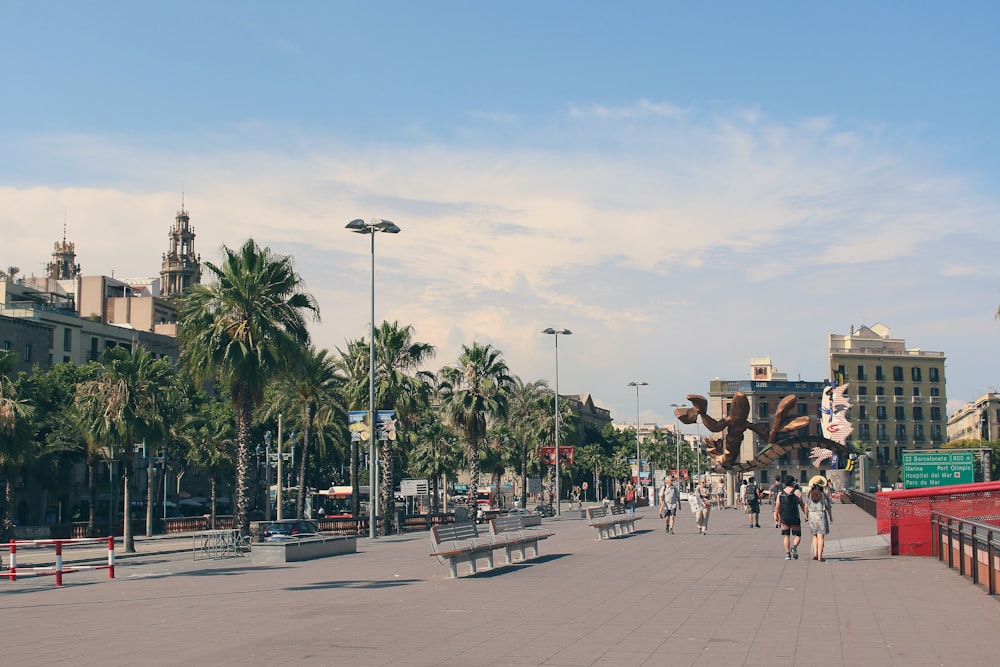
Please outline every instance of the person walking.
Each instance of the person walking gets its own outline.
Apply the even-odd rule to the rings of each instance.
[[[813,559],[824,563],[824,553],[825,537],[829,532],[832,521],[832,504],[826,492],[827,480],[818,474],[811,479],[806,501],[806,517],[812,536],[812,543]]]
[[[760,528],[759,522],[760,504],[762,492],[752,475],[748,480],[745,489],[745,493],[746,509],[749,520],[749,525],[751,528],[755,527]]]
[[[725,495],[725,482],[724,478],[720,478],[717,483],[716,490],[717,505],[717,509],[724,509]]]
[[[695,522],[699,529],[699,533],[706,536],[707,532],[709,515],[711,510],[711,500],[710,493],[705,486],[704,480],[701,480],[690,496],[689,501],[690,506],[695,518]]]
[[[680,505],[680,493],[679,489],[676,485],[672,476],[667,476],[661,489],[660,496],[660,512],[665,521],[665,531],[669,534],[673,534],[676,515]]]
[[[631,480],[626,484],[625,497],[625,502],[626,514],[629,516],[634,516],[636,507],[636,490]]]
[[[739,495],[740,507],[746,512],[746,502],[747,480],[743,479],[740,484]]]
[[[796,488],[794,478],[788,474],[784,479],[785,485],[777,498],[774,516],[776,523],[780,523],[781,532],[786,553],[785,560],[798,559],[798,553],[797,548],[801,540],[801,528],[800,509],[805,509],[802,497],[801,491]]]
[[[769,504],[773,509],[776,505],[777,499],[783,487],[783,482],[781,477],[779,474],[770,490],[769,497]],[[775,528],[779,528],[780,524],[776,520],[775,524]]]

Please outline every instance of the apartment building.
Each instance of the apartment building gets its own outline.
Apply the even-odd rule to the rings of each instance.
[[[890,328],[882,324],[852,327],[847,335],[829,334],[829,357],[832,376],[838,384],[849,383],[847,394],[853,406],[848,416],[855,428],[852,440],[864,450],[869,450],[881,486],[887,486],[900,481],[902,455],[905,450],[936,448],[945,442],[947,425],[945,367],[945,353],[907,347],[904,339],[892,338]]]
[[[983,395],[973,402],[965,405],[949,418],[947,424],[947,441],[960,440],[967,440],[987,442],[993,440],[1000,440],[1000,393],[990,392]]]

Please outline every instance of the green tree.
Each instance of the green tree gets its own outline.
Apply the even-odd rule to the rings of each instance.
[[[13,481],[16,477],[18,468],[25,463],[30,454],[30,421],[35,411],[33,406],[19,396],[12,377],[17,361],[15,353],[0,349],[0,464],[6,477],[5,490],[5,511],[1,541],[10,541],[13,537]]]
[[[237,252],[223,246],[223,262],[219,265],[205,262],[214,279],[211,283],[192,286],[179,301],[179,340],[183,362],[196,381],[216,380],[227,387],[233,407],[236,425],[236,451],[235,526],[244,535],[249,534],[250,443],[254,412],[261,403],[267,383],[282,374],[300,366],[304,347],[308,342],[307,313],[318,318],[318,307],[313,297],[302,290],[302,280],[295,271],[290,257],[278,255],[248,239]]]
[[[305,350],[302,365],[292,374],[282,376],[268,392],[269,403],[267,416],[281,413],[292,416],[291,423],[302,434],[301,455],[299,459],[296,517],[303,518],[304,502],[308,487],[306,478],[307,466],[313,441],[319,449],[325,448],[328,433],[333,429],[341,440],[346,435],[346,415],[341,402],[343,379],[333,358],[328,356],[328,350],[317,350],[311,346]]]
[[[111,451],[118,451],[122,462],[124,501],[123,540],[126,553],[134,552],[134,539],[131,524],[131,476],[136,444],[142,441],[152,444],[161,442],[165,433],[165,426],[163,406],[171,388],[172,369],[167,358],[154,359],[150,352],[137,345],[132,351],[118,346],[109,350],[103,355],[96,378],[82,383],[77,388],[75,403],[80,412],[82,425],[94,435],[94,440]]]
[[[410,325],[402,326],[397,322],[383,322],[375,331],[375,399],[374,410],[394,410],[396,414],[396,431],[393,437],[382,439],[378,457],[380,488],[371,492],[378,493],[382,524],[379,534],[387,534],[391,529],[391,523],[394,516],[394,469],[395,447],[403,429],[410,425],[427,403],[433,384],[433,374],[420,369],[434,354],[434,346],[413,340],[414,328]],[[345,403],[353,410],[367,409],[369,400],[368,347],[361,341],[349,341],[346,354],[341,351],[341,369],[348,373],[344,388]],[[364,361],[358,357],[362,354],[366,355]]]
[[[545,426],[553,422],[552,412],[546,412],[546,408],[552,403],[545,399],[549,389],[545,380],[526,383],[519,377],[514,376],[506,414],[504,422],[517,454],[517,467],[520,483],[519,493],[523,506],[527,506],[527,483],[530,462],[536,464],[540,461],[540,449],[546,432],[552,429]]]
[[[217,489],[219,478],[233,470],[236,458],[235,442],[233,438],[235,431],[230,407],[216,401],[206,400],[199,403],[197,407],[184,421],[184,425],[179,434],[186,445],[186,462],[205,472],[210,480],[210,528],[216,529]]]
[[[442,402],[442,408],[451,424],[462,431],[466,440],[468,469],[470,476],[470,493],[473,500],[479,485],[479,447],[487,433],[488,424],[491,419],[501,419],[506,415],[510,394],[515,384],[500,351],[487,344],[473,343],[472,347],[464,346],[456,366],[447,366],[441,369],[439,389]]]
[[[440,481],[443,477],[453,478],[461,463],[463,455],[457,436],[454,431],[441,421],[437,415],[428,411],[415,427],[416,445],[411,453],[409,468],[410,473],[418,477],[426,477],[430,480],[431,502],[431,512],[440,512]]]

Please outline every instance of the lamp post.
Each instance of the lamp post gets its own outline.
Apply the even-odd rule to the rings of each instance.
[[[276,516],[278,521],[283,521],[283,511],[282,484],[283,468],[282,455],[283,451],[282,440],[282,416],[279,412],[278,418],[277,435],[277,443],[276,496]]]
[[[549,327],[542,331],[542,334],[553,335],[555,340],[555,410],[554,419],[555,433],[554,437],[555,445],[555,485],[556,507],[556,516],[561,516],[560,473],[560,457],[559,446],[560,424],[559,399],[559,376],[558,353],[558,339],[559,335],[572,335],[571,331],[567,329],[556,329]]]
[[[375,351],[374,346],[375,324],[374,306],[375,302],[375,261],[374,240],[376,232],[396,234],[401,231],[397,225],[389,221],[376,218],[367,223],[360,219],[351,220],[345,227],[356,233],[371,235],[371,308],[370,331],[369,404],[368,408],[370,478],[369,483],[370,492],[369,515],[369,538],[376,539],[377,495],[377,468],[375,454],[375,396],[374,392],[375,372]]]
[[[268,430],[264,434],[265,446],[265,521],[271,522],[271,506],[270,495],[271,477],[270,470],[271,472],[270,448],[272,440],[272,433]]]
[[[644,381],[632,381],[626,386],[635,387],[636,393],[636,414],[637,418],[636,429],[636,448],[637,494],[641,487],[641,468],[640,445],[640,431],[639,388],[641,386],[648,386],[648,383]]]

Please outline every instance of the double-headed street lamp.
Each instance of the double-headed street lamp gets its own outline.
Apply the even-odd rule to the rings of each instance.
[[[635,387],[636,393],[636,414],[637,418],[636,429],[636,466],[637,477],[636,481],[637,491],[641,488],[641,468],[640,445],[640,437],[639,433],[640,429],[639,392],[639,387],[644,386],[648,386],[648,383],[644,381],[632,381],[626,386]]]
[[[561,517],[560,474],[560,463],[559,440],[560,423],[559,400],[559,375],[558,352],[558,339],[559,335],[572,335],[571,331],[567,329],[556,329],[549,327],[542,331],[543,334],[554,335],[555,341],[555,413],[554,417],[555,433],[555,484],[556,506],[556,515]]]
[[[369,453],[370,469],[369,538],[376,539],[377,495],[377,469],[375,453],[375,403],[374,392],[375,370],[375,349],[374,345],[375,327],[375,261],[374,240],[376,232],[396,234],[402,230],[394,223],[389,221],[376,218],[367,223],[359,218],[347,223],[346,228],[360,234],[369,234],[371,238],[371,305],[370,338],[369,345],[370,349],[369,406],[368,424],[369,428]]]
[[[677,461],[677,468],[678,484],[680,480],[680,423],[678,418],[677,426],[677,430],[675,434],[676,453]],[[684,406],[677,404],[671,404],[671,407],[678,409]]]

